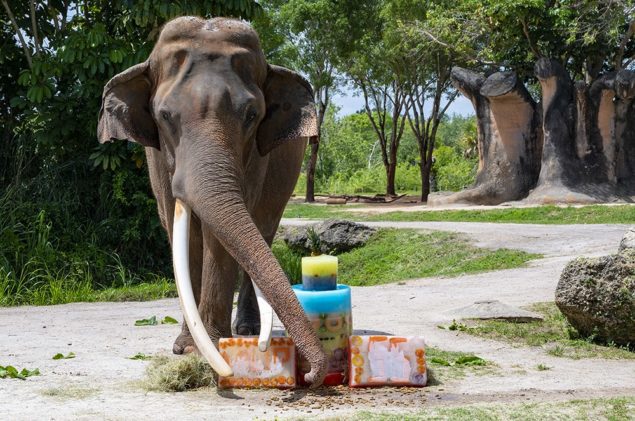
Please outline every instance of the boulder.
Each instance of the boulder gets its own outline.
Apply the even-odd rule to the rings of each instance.
[[[635,248],[628,246],[632,241],[633,232],[629,231],[622,242],[618,254],[594,258],[578,258],[567,264],[562,273],[556,289],[555,298],[557,306],[571,324],[581,335],[605,342],[613,342],[619,345],[635,345]]]
[[[627,249],[635,249],[635,227],[631,227],[624,236],[621,241],[620,244],[618,252],[622,252]]]
[[[376,231],[375,229],[365,225],[345,220],[338,220],[330,219],[308,227],[289,227],[283,232],[282,237],[286,244],[295,251],[304,255],[310,254],[312,250],[313,236],[318,242],[318,248],[321,253],[338,254],[345,252],[364,245]],[[311,234],[311,229],[314,234]]]

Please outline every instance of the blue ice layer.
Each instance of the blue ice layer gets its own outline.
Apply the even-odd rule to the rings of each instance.
[[[349,286],[340,284],[337,285],[337,289],[324,291],[305,290],[301,284],[291,286],[292,287],[299,301],[306,313],[316,313],[320,314],[327,313],[344,312],[351,313],[351,291]]]
[[[302,286],[305,291],[317,291],[336,290],[337,278],[335,275],[324,276],[302,275],[302,276]]]

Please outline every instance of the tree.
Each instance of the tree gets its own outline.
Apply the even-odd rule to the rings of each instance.
[[[162,25],[169,19],[186,14],[210,17],[220,15],[250,18],[260,13],[261,7],[254,0],[202,0],[183,2],[160,0],[100,0],[72,1],[0,0],[0,107],[0,203],[12,206],[0,210],[2,216],[0,232],[23,226],[26,232],[47,228],[48,242],[56,247],[44,264],[47,270],[80,270],[80,262],[90,261],[93,283],[104,285],[114,282],[116,264],[122,264],[136,273],[170,271],[170,256],[157,215],[143,163],[142,149],[126,142],[97,146],[95,135],[103,85],[114,75],[147,57]],[[27,235],[0,236],[0,260],[0,273],[16,254],[26,253],[27,249],[22,241]],[[18,277],[24,266],[19,258],[7,271]],[[116,250],[119,257],[111,255],[111,250]]]
[[[390,23],[384,9],[388,3],[381,1],[369,1],[365,4],[363,16],[348,21],[353,28],[348,38],[354,40],[349,48],[338,50],[339,65],[352,82],[362,93],[364,100],[364,110],[376,134],[386,175],[386,196],[396,196],[395,180],[398,158],[398,151],[406,121],[403,117],[408,111],[407,93],[409,88],[406,67],[408,58],[403,56],[401,50],[395,49],[388,31]]]
[[[408,111],[406,117],[417,142],[422,189],[421,200],[426,203],[431,189],[430,184],[437,130],[448,108],[457,96],[457,92],[452,86],[450,80],[450,70],[460,59],[449,49],[431,40],[422,33],[435,26],[442,28],[448,36],[454,36],[453,42],[461,42],[460,34],[452,34],[451,29],[456,23],[440,18],[437,8],[446,8],[448,4],[434,4],[421,0],[393,0],[387,3],[384,13],[393,24],[387,32],[393,49],[400,51],[404,65],[404,73],[407,80],[406,102]]]
[[[315,175],[322,128],[326,111],[330,103],[332,95],[338,84],[334,64],[334,42],[330,37],[337,32],[333,27],[338,22],[331,19],[330,0],[311,1],[307,0],[289,0],[280,9],[280,20],[287,23],[290,30],[290,42],[296,46],[298,52],[297,57],[298,69],[306,76],[313,87],[317,110],[318,138],[311,142],[309,161],[306,169],[307,173],[306,202],[314,202],[315,184]]]

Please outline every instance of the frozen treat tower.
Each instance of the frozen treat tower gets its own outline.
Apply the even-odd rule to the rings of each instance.
[[[339,385],[347,382],[348,366],[348,338],[352,333],[351,300],[351,290],[347,285],[337,285],[337,257],[324,255],[312,257],[306,257],[302,259],[302,284],[293,286],[294,291],[307,316],[318,336],[329,360],[328,374],[324,381],[324,385]],[[310,371],[310,365],[298,355],[298,383],[303,384],[304,375]]]
[[[328,386],[347,384],[352,387],[402,386],[424,386],[427,381],[425,343],[420,336],[362,335],[352,335],[351,290],[347,285],[337,285],[338,257],[322,256],[302,258],[302,284],[292,287],[321,343],[328,359],[328,373],[323,383]],[[259,348],[259,337],[220,338],[219,346],[222,356],[233,369],[233,377],[219,377],[220,388],[256,387],[290,388],[307,385],[304,381],[304,375],[310,371],[310,364],[299,355],[291,338],[271,338],[270,347],[264,351]]]

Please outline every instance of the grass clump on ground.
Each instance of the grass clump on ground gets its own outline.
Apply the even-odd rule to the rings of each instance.
[[[450,328],[468,333],[472,335],[498,340],[525,346],[541,346],[550,355],[575,359],[586,358],[627,359],[635,359],[635,351],[613,345],[605,345],[594,343],[592,338],[581,338],[577,331],[568,323],[565,317],[558,309],[554,303],[535,303],[528,309],[541,313],[545,320],[526,323],[516,323],[501,321],[467,321],[463,323],[453,323]]]
[[[349,210],[361,206],[357,205],[329,205],[289,204],[285,210],[284,217],[291,218],[324,219],[329,218],[342,218],[363,221],[380,221],[429,222],[439,221],[456,222],[481,222],[535,224],[601,224],[608,223],[630,224],[635,223],[635,206],[631,205],[604,206],[600,205],[592,205],[579,207],[567,206],[544,206],[502,209],[478,210],[460,210],[418,211],[406,212],[400,211],[377,214],[372,214],[360,212],[350,212]]]
[[[76,386],[71,385],[71,386],[56,387],[40,390],[40,394],[44,396],[51,397],[61,400],[82,399],[88,398],[93,396],[99,393],[99,389],[90,387]]]
[[[189,354],[183,357],[176,357],[158,356],[153,358],[146,371],[146,378],[142,383],[142,387],[148,391],[173,392],[180,392],[213,385],[214,377],[213,371],[207,362],[200,356],[193,354]]]
[[[635,397],[617,397],[611,398],[580,400],[574,400],[562,402],[517,403],[497,404],[484,404],[446,407],[440,406],[432,407],[411,413],[381,413],[359,412],[351,419],[358,420],[388,421],[417,420],[454,420],[458,421],[501,420],[514,420],[533,421],[570,419],[581,420],[626,420],[635,418]]]
[[[428,386],[439,385],[453,379],[461,379],[469,374],[484,375],[493,373],[497,368],[494,364],[475,355],[461,352],[447,351],[431,347],[426,347],[426,363],[428,375]]]
[[[338,277],[342,283],[353,286],[365,286],[382,284],[415,278],[438,276],[453,276],[470,273],[513,268],[521,266],[531,259],[538,259],[541,255],[506,249],[492,250],[475,247],[462,235],[454,233],[436,231],[423,233],[416,230],[400,229],[380,229],[363,247],[338,255],[339,259]],[[290,279],[295,283],[301,280],[300,262],[301,256],[292,251],[281,241],[275,241],[273,250]]]

